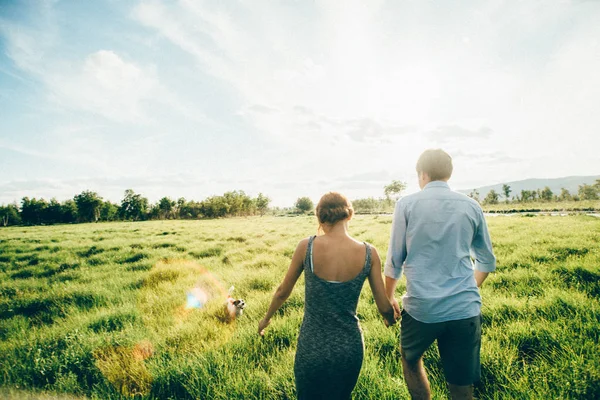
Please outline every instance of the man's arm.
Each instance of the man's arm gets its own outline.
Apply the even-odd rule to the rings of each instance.
[[[395,291],[397,284],[398,280],[387,276],[385,278],[385,293],[388,299],[390,299],[394,298]]]
[[[475,279],[479,288],[490,273],[496,270],[496,259],[493,253],[491,240],[485,219],[482,210],[478,208],[479,222],[472,244],[472,250],[475,257]]]
[[[396,320],[400,318],[401,310],[400,306],[397,300],[394,296],[396,287],[398,280],[391,278],[386,276],[385,281],[385,294],[392,305],[394,312],[394,317]]]
[[[474,271],[475,278],[477,285],[477,287],[481,287],[481,286],[489,274],[489,272],[484,272],[477,270]]]
[[[394,294],[397,283],[401,276],[403,271],[403,264],[406,258],[407,253],[406,246],[406,231],[407,223],[402,201],[398,201],[396,204],[392,222],[390,240],[384,269],[384,273],[386,277],[386,295],[390,300],[394,299]],[[399,313],[399,308],[397,302],[393,300],[394,307]]]

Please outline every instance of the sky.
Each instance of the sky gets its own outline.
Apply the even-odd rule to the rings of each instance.
[[[461,2],[320,0],[160,1],[34,1],[0,0],[0,204],[18,201],[25,196],[65,201],[84,190],[96,191],[104,198],[118,203],[128,188],[155,201],[164,196],[200,200],[232,190],[244,190],[248,195],[267,194],[275,206],[292,206],[298,197],[309,196],[315,201],[328,190],[340,191],[351,199],[383,196],[383,187],[395,179],[408,182],[408,193],[418,190],[414,163],[426,148],[444,148],[453,158],[454,172],[449,185],[458,190],[523,179],[600,174],[600,1],[465,1]]]

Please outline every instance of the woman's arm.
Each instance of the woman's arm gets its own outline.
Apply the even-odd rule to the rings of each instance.
[[[386,294],[382,276],[381,260],[375,248],[371,247],[372,251],[371,260],[371,270],[369,274],[369,283],[377,306],[379,311],[384,318],[387,326],[393,325],[396,321],[394,309],[392,304]]]
[[[287,299],[290,295],[298,279],[303,271],[303,263],[307,249],[308,239],[303,239],[297,246],[286,274],[282,282],[278,287],[274,294],[268,310],[263,319],[259,322],[258,333],[263,337],[265,328],[269,325],[270,320],[275,313]]]

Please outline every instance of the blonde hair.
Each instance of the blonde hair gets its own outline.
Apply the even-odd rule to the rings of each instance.
[[[316,207],[315,211],[319,224],[319,233],[322,233],[322,225],[333,225],[340,221],[347,219],[353,216],[354,211],[351,202],[343,195],[337,192],[329,192],[322,196]]]
[[[428,149],[422,153],[417,162],[416,166],[416,170],[419,175],[422,172],[426,173],[432,181],[441,180],[446,180],[450,178],[453,170],[452,159],[450,155],[441,149]]]

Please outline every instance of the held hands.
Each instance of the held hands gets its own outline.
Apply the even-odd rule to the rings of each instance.
[[[384,318],[384,323],[386,327],[388,327],[392,326],[396,323],[397,319],[395,317],[392,319]]]
[[[258,329],[258,333],[260,336],[264,336],[265,330],[265,329],[270,323],[271,322],[270,319],[266,320],[267,319],[263,319],[259,322]]]
[[[389,327],[394,325],[400,318],[401,310],[399,305],[396,299],[392,298],[390,301],[391,304],[393,309],[393,319],[385,318],[384,321],[386,327]]]

